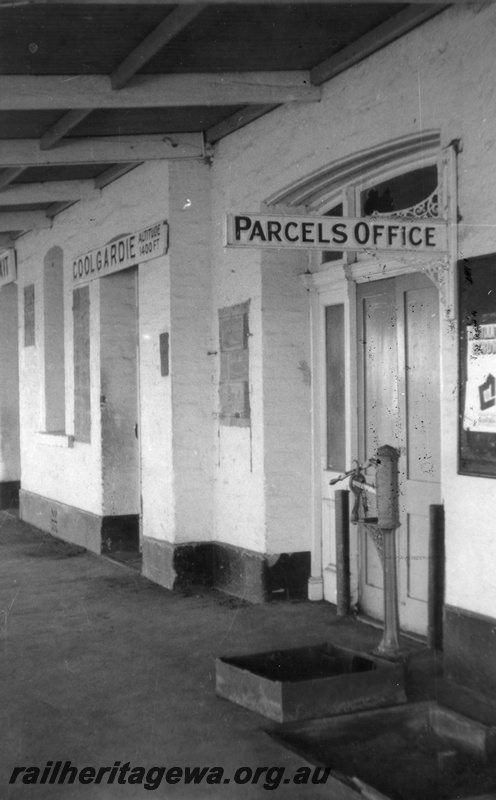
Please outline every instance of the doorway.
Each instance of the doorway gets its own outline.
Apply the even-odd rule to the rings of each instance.
[[[134,267],[100,278],[100,324],[101,388],[100,392],[103,500],[103,512],[105,517],[115,518],[115,522],[123,534],[120,541],[113,541],[110,549],[139,550],[141,479],[139,433],[139,377],[137,268]]]
[[[401,526],[396,533],[400,623],[402,629],[422,635],[426,635],[428,618],[429,505],[440,503],[440,383],[439,304],[437,287],[423,274],[410,274],[399,277],[359,284],[357,290],[358,459],[362,463],[375,454],[379,445],[388,444],[399,450],[400,516]],[[381,563],[371,538],[359,530],[358,543],[358,607],[361,612],[376,619],[383,619],[383,580]]]

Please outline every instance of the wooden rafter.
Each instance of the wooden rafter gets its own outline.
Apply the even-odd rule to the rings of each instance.
[[[114,90],[123,88],[134,75],[146,64],[166,45],[183,30],[206,8],[207,4],[199,3],[180,6],[167,16],[124,60],[110,75],[111,85]]]
[[[71,200],[69,201],[53,203],[45,212],[47,217],[51,220],[58,214],[65,210],[71,206],[77,201]]]
[[[24,167],[20,166],[15,167],[7,168],[3,170],[0,174],[0,190],[8,186],[24,171]]]
[[[49,228],[51,224],[51,222],[43,211],[16,211],[12,212],[0,212],[0,232],[19,231],[23,231],[27,230]]]
[[[50,128],[44,133],[40,140],[40,146],[42,150],[46,150],[52,147],[91,113],[92,109],[76,109],[68,112]]]
[[[412,5],[382,23],[311,70],[310,75],[313,84],[319,85],[363,60],[375,52],[403,35],[446,8],[447,4],[431,4],[427,5]]]
[[[411,30],[444,9],[448,5],[431,3],[419,5],[413,4],[392,17],[314,68],[310,72],[312,85],[319,85],[363,60],[373,53]],[[210,128],[206,132],[205,138],[208,143],[213,143],[253,121],[274,108],[276,105],[249,105]]]
[[[110,83],[114,90],[123,88],[132,76],[136,74],[146,63],[194,19],[205,8],[207,4],[196,4],[176,8],[164,19],[160,25],[139,44],[114,71],[110,77]],[[65,114],[57,123],[45,132],[41,139],[41,146],[43,150],[51,148],[56,144],[92,112],[93,108],[86,109],[73,109]]]
[[[115,164],[96,177],[94,180],[95,189],[101,189],[108,185],[137,167],[141,162],[136,162],[134,163],[123,163]]]
[[[244,126],[267,113],[278,106],[271,104],[269,105],[249,105],[217,124],[208,129],[205,136],[207,143],[213,143]]]
[[[56,203],[71,200],[78,200],[90,198],[97,195],[94,180],[66,180],[64,181],[51,181],[10,185],[0,191],[0,205],[22,205],[30,203]]]
[[[114,137],[99,137],[84,139],[73,138],[64,141],[54,150],[42,151],[38,139],[0,140],[0,164],[7,168],[14,167],[36,167],[75,164],[104,164],[127,163],[151,160],[185,158],[197,159],[204,157],[203,135],[199,133],[182,134]]]
[[[306,71],[283,71],[273,72],[138,75],[134,77],[127,87],[117,92],[112,90],[109,76],[99,75],[64,76],[60,75],[0,75],[0,111],[20,110],[47,110],[64,108],[83,109],[147,108],[211,106],[255,104],[275,104],[300,101],[307,102],[320,100],[321,90],[310,84],[310,73]]]
[[[53,5],[78,5],[82,6],[95,4],[95,0],[17,0],[20,5],[48,6]],[[287,4],[289,0],[215,0],[216,4],[229,5],[247,4],[254,5],[282,5]],[[167,7],[172,6],[186,6],[195,4],[196,0],[146,0],[147,5]],[[377,5],[377,0],[333,0],[334,5]],[[99,5],[109,7],[120,5],[138,5],[137,0],[99,0]],[[473,5],[473,0],[451,0],[451,5]],[[409,0],[409,5],[426,5],[425,0]],[[291,0],[291,4],[307,4],[309,0]],[[381,0],[387,4],[398,4],[398,0]],[[315,2],[323,4],[330,0],[311,0]],[[494,0],[481,0],[482,4],[490,4]],[[7,0],[6,4],[14,5],[16,0]],[[0,9],[2,4],[0,0]]]

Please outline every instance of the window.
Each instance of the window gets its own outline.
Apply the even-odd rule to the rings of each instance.
[[[249,302],[219,310],[220,355],[221,362],[220,369],[220,422],[225,425],[246,426],[250,425],[249,382],[249,358],[248,343],[249,331],[248,322]]]
[[[369,216],[375,213],[382,214],[388,214],[402,210],[409,209],[420,204],[436,191],[438,181],[436,165],[407,172],[373,186],[361,192],[360,201],[362,216]]]

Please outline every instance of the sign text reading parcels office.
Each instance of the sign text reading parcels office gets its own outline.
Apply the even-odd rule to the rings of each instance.
[[[116,272],[162,255],[167,252],[168,236],[168,227],[166,222],[159,222],[139,231],[119,237],[100,248],[91,251],[73,260],[73,284],[83,283],[98,277]]]
[[[351,250],[374,250],[447,252],[447,222],[436,220],[423,220],[415,221],[374,217],[364,218],[295,216],[259,214],[227,214],[227,238],[226,243],[228,247],[256,247],[297,248],[340,251]]]

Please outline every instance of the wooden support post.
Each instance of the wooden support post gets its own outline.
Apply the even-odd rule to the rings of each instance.
[[[337,615],[342,617],[350,613],[350,557],[349,534],[349,498],[348,491],[344,490],[337,490],[335,493],[335,517],[336,539],[336,571],[337,593]]]
[[[427,637],[429,647],[439,650],[443,650],[443,619],[445,584],[445,544],[444,505],[430,505],[429,552],[428,601],[428,628]]]

